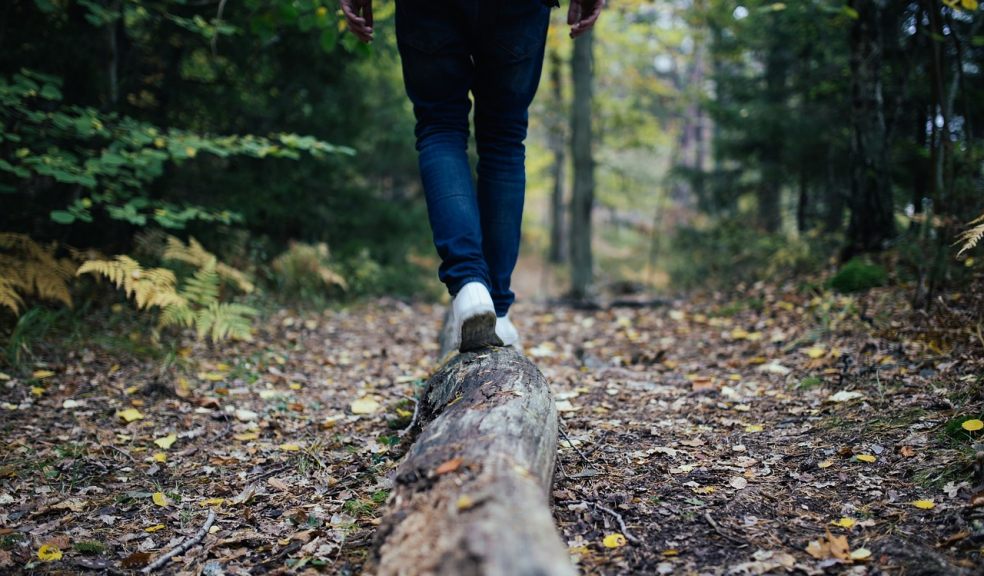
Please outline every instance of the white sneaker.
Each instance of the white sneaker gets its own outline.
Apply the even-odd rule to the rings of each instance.
[[[504,346],[509,347],[520,348],[519,335],[517,330],[508,315],[501,317],[497,317],[496,321],[495,330],[496,335],[500,338]]]
[[[461,288],[452,303],[452,320],[454,324],[452,334],[457,337],[458,350],[462,352],[474,350],[488,346],[502,346],[502,342],[496,334],[496,317],[492,300],[487,288],[481,282],[470,282]]]

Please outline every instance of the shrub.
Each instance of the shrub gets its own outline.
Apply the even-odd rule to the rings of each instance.
[[[829,281],[830,287],[842,293],[849,293],[865,291],[871,288],[885,285],[887,281],[887,274],[884,268],[878,265],[870,263],[855,257],[842,267]]]

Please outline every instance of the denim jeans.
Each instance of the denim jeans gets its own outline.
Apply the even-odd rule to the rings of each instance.
[[[415,131],[420,171],[435,246],[441,259],[439,277],[453,296],[467,282],[480,281],[490,289],[497,315],[504,316],[515,298],[509,283],[518,257],[525,190],[525,145],[529,108],[537,88],[542,68],[550,8],[541,0],[396,0],[396,29],[406,89],[417,120]],[[474,99],[474,119],[478,158],[476,183],[473,179],[467,153],[471,104],[469,93]]]

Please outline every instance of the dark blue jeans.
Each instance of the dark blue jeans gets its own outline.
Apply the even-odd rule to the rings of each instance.
[[[420,170],[434,242],[442,261],[438,275],[453,296],[467,282],[478,281],[489,287],[498,316],[504,316],[515,298],[509,283],[518,257],[525,190],[525,146],[529,107],[536,92],[542,68],[550,9],[540,0],[396,0],[396,30],[407,94],[413,103]],[[474,118],[478,157],[477,185],[473,179],[467,153],[472,93],[475,105]]]

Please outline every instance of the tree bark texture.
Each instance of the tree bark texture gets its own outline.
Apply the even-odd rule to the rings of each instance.
[[[571,252],[571,295],[574,299],[582,300],[587,298],[593,276],[592,235],[592,212],[594,204],[595,180],[595,164],[592,152],[593,135],[591,122],[594,74],[593,67],[593,32],[589,31],[575,41],[572,62],[572,73],[574,89],[574,96],[571,119],[572,131],[573,189],[571,204],[570,233],[569,237]]]
[[[396,473],[395,485],[387,507],[387,512],[377,534],[375,553],[366,572],[379,576],[410,575],[564,576],[576,574],[554,525],[548,499],[555,461],[558,429],[556,407],[545,378],[527,358],[509,348],[494,348],[457,355],[429,380],[418,408],[422,429]]]

